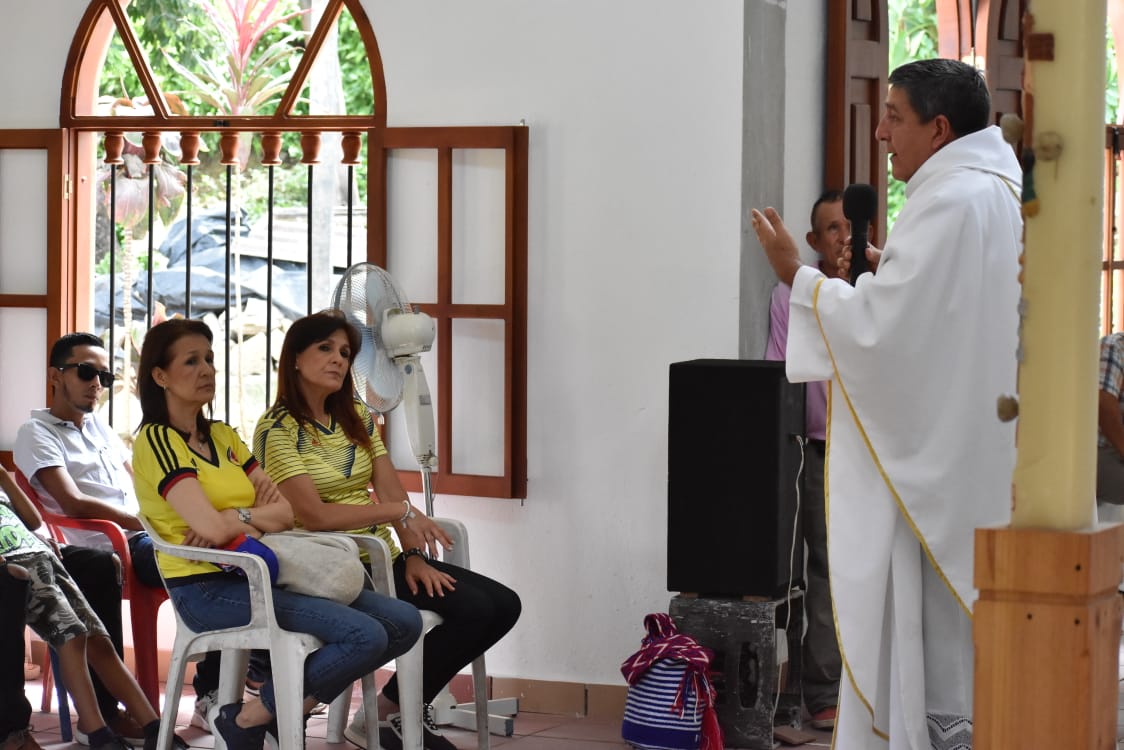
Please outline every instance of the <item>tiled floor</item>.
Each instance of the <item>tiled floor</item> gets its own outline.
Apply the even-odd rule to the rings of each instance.
[[[568,716],[522,712],[514,719],[515,734],[510,737],[492,736],[490,746],[506,750],[625,750],[630,747],[620,739],[620,720],[579,718]],[[56,705],[51,713],[34,712],[31,719],[35,738],[45,750],[78,750],[79,746],[61,741]],[[178,733],[194,748],[213,749],[213,740],[210,735],[188,725],[194,701],[194,695],[185,687],[178,714]],[[310,718],[306,746],[307,750],[357,750],[351,743],[333,744],[326,742],[326,716],[321,715]],[[477,746],[476,734],[454,728],[445,728],[444,732],[461,750],[474,750]],[[39,709],[42,692],[41,680],[26,683],[25,692],[34,709]],[[352,707],[360,704],[360,695],[356,689]]]
[[[509,750],[627,750],[631,747],[620,739],[620,721],[616,719],[601,719],[522,712],[515,719],[513,737],[491,737],[491,747]],[[79,746],[63,742],[60,735],[57,712],[41,713],[36,710],[32,716],[35,737],[44,750],[76,750]],[[194,748],[213,749],[213,741],[210,735],[188,725],[194,699],[189,688],[185,688],[178,715],[178,733]],[[314,716],[309,723],[307,750],[356,750],[350,743],[331,744],[326,741],[326,716]],[[455,728],[445,728],[444,732],[460,750],[474,750],[477,746],[475,734]],[[42,692],[41,680],[27,682],[26,693],[34,709],[39,709]],[[808,730],[817,738],[801,747],[808,748],[830,748],[830,733]],[[1119,701],[1117,747],[1124,750],[1124,689]],[[1124,688],[1124,641],[1120,653],[1120,685]],[[357,690],[352,705],[357,706],[361,699]]]
[[[491,747],[506,750],[629,750],[630,746],[620,739],[620,719],[600,719],[525,712],[515,717],[513,737],[491,736]],[[77,750],[81,746],[61,741],[56,705],[50,713],[33,712],[32,719],[35,738],[45,750]],[[189,687],[185,687],[178,714],[177,731],[193,748],[213,749],[213,740],[210,735],[188,725],[195,699]],[[320,715],[309,720],[306,750],[357,750],[351,743],[333,744],[326,742],[326,716]],[[443,732],[460,750],[475,750],[477,746],[476,734],[463,730],[446,727]],[[42,693],[41,680],[27,682],[25,692],[34,709],[39,709]],[[813,732],[817,739],[802,748],[830,747],[830,732]],[[361,700],[357,689],[353,698],[353,707],[357,707]]]

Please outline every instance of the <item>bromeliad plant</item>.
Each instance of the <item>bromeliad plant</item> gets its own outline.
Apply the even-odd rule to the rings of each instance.
[[[288,23],[311,10],[289,10],[278,0],[195,0],[214,26],[210,29],[194,27],[214,39],[216,48],[223,50],[225,59],[220,61],[201,59],[199,71],[190,70],[164,52],[169,65],[193,87],[190,93],[219,113],[233,116],[258,114],[277,101],[286,89],[293,73],[294,49],[301,46],[304,33]],[[264,40],[267,46],[258,50]]]

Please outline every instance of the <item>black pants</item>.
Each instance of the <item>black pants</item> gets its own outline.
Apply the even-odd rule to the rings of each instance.
[[[431,597],[420,587],[417,595],[412,595],[405,581],[405,561],[401,555],[395,561],[393,567],[397,597],[414,605],[440,614],[444,622],[424,636],[423,680],[423,700],[428,703],[463,668],[497,642],[513,627],[521,612],[521,601],[516,593],[500,583],[471,571],[438,561],[430,561],[430,565],[456,578],[455,591],[445,592],[444,597]],[[397,679],[395,674],[381,692],[392,702],[398,703]]]
[[[824,471],[825,447],[822,441],[812,440],[805,451],[804,496],[802,507],[802,528],[807,551],[805,611],[807,626],[803,652],[803,690],[804,700],[811,714],[838,705],[838,693],[842,662],[837,642],[828,573],[827,532],[824,486]]]
[[[24,693],[24,633],[26,625],[26,614],[28,581],[14,577],[9,573],[7,565],[0,564],[0,744],[10,733],[27,728],[30,721],[31,707]]]
[[[115,651],[120,657],[124,656],[122,630],[122,587],[116,555],[110,551],[74,545],[63,545],[61,558],[65,569],[73,579],[108,632]],[[103,684],[94,671],[90,670],[91,679],[100,712],[107,722],[119,714],[118,701]]]

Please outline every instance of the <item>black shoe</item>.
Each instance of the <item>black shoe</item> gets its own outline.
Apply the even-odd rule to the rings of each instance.
[[[403,750],[403,745],[401,737],[389,726],[379,726],[378,731],[378,738],[381,750]]]
[[[273,738],[273,744],[280,748],[281,744],[278,739],[279,728],[277,719],[275,715],[266,725],[266,736]],[[307,736],[307,726],[311,714],[306,714],[303,719],[303,736]]]
[[[433,718],[433,707],[429,704],[424,704],[423,723],[423,746],[425,750],[457,750],[456,746],[443,735]],[[397,747],[402,747],[402,719],[400,713],[394,713],[387,716],[388,724],[397,741]],[[387,747],[382,739],[383,728],[380,726],[380,746]]]
[[[110,741],[99,744],[91,744],[91,750],[134,750],[131,744],[119,736],[115,735]]]
[[[171,743],[172,750],[189,750],[189,744],[179,736],[174,734]],[[143,745],[143,750],[157,750],[158,735],[153,736],[145,738]]]
[[[236,719],[242,708],[242,702],[222,706],[214,721],[215,728],[227,745],[228,750],[263,750],[267,726],[263,724],[258,726],[244,728],[237,726]]]
[[[429,703],[423,703],[423,744],[426,750],[457,750],[456,746],[444,737],[439,727],[435,722],[433,705]]]

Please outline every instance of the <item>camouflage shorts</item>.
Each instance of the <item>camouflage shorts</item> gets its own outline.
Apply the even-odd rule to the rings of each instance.
[[[53,554],[34,552],[29,554],[5,556],[7,561],[26,568],[30,580],[27,603],[27,623],[40,638],[56,649],[75,637],[82,635],[100,635],[108,638],[108,633],[73,580]]]

